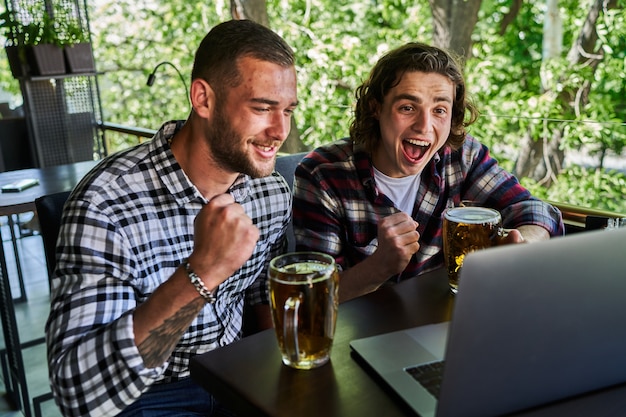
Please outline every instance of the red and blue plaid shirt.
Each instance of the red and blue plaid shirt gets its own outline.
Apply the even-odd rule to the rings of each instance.
[[[343,270],[361,262],[377,249],[377,227],[379,219],[399,211],[391,200],[376,187],[370,154],[362,147],[347,138],[335,143],[319,147],[304,158],[295,172],[293,218],[297,250],[314,250],[332,255]],[[442,214],[447,207],[459,205],[462,200],[469,200],[497,210],[502,214],[504,228],[516,228],[523,225],[537,225],[543,227],[553,236],[563,235],[564,228],[560,210],[532,196],[513,175],[501,168],[485,146],[469,135],[460,149],[455,152],[445,145],[427,165],[422,173],[412,216],[419,223],[420,247],[400,277],[410,277],[443,266],[444,260],[442,249]]]

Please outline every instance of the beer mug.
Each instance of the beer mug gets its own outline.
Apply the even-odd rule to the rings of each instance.
[[[499,212],[489,208],[474,206],[451,207],[444,212],[443,227],[443,244],[445,264],[447,269],[450,288],[455,295],[458,291],[459,279],[459,273],[466,255],[474,251],[495,246],[497,242],[497,238],[503,235],[502,220]]]
[[[334,260],[331,256],[314,252],[296,252],[278,256],[271,260],[269,268],[269,287],[272,318],[283,363],[297,369],[310,369],[318,367],[329,361],[337,317],[339,277]]]

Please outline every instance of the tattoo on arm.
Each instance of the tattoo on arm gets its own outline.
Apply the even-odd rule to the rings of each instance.
[[[204,299],[198,298],[181,309],[174,315],[167,319],[159,326],[151,331],[149,336],[138,346],[139,351],[143,358],[145,366],[150,368],[162,365],[170,356],[174,348],[182,336],[205,303]]]

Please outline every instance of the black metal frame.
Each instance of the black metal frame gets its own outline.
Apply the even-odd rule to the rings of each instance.
[[[105,135],[97,75],[95,71],[93,73],[52,75],[48,76],[25,76],[19,78],[24,102],[24,111],[28,127],[32,160],[37,168],[96,159],[100,159],[107,154]],[[7,11],[13,12],[18,25],[32,19],[42,19],[46,15],[53,16],[58,21],[78,23],[87,39],[91,40],[86,0],[5,0]],[[14,34],[13,44],[19,44],[19,34]]]
[[[15,409],[21,410],[26,417],[32,416],[30,399],[23,358],[22,354],[23,350],[45,343],[45,338],[41,337],[22,343],[20,341],[19,332],[15,316],[15,310],[8,277],[8,272],[5,264],[0,261],[0,307],[2,311],[1,317],[5,348],[0,351],[0,365],[2,369],[8,400]],[[41,403],[53,398],[51,392],[32,398],[35,417],[42,417]],[[0,243],[0,256],[4,257],[4,245]]]

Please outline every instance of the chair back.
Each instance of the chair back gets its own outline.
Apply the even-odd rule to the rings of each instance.
[[[301,152],[298,153],[282,155],[276,158],[275,170],[281,174],[286,180],[293,194],[293,186],[295,170],[299,163],[308,152]],[[292,223],[290,221],[287,231],[287,251],[291,252],[295,250],[295,237],[293,231]]]
[[[308,152],[299,152],[301,153],[288,154],[282,155],[276,158],[275,170],[281,174],[286,180],[290,188],[293,190],[294,175],[296,167]]]
[[[70,191],[56,193],[42,196],[35,200],[35,204],[39,220],[41,234],[43,242],[46,261],[49,277],[51,277],[56,264],[56,244],[60,228],[63,207],[70,194]]]

